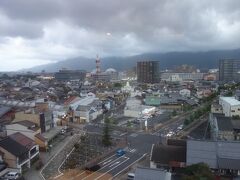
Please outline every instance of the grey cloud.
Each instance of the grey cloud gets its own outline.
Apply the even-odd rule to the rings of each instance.
[[[99,52],[104,55],[128,55],[152,51],[159,51],[163,52],[170,51],[224,49],[240,47],[240,42],[235,40],[240,39],[240,0],[203,0],[199,1],[193,0],[40,0],[0,0],[0,21],[2,16],[5,21],[0,22],[0,39],[6,37],[22,37],[25,45],[34,51],[34,57],[38,58],[43,56],[39,53],[45,53],[44,59],[51,59],[58,60],[62,57],[66,58],[77,55],[90,56]],[[14,43],[3,47],[7,48],[14,46]],[[111,33],[111,37],[106,36],[107,31]]]

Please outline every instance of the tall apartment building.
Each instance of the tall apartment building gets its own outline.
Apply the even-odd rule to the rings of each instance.
[[[160,80],[160,74],[159,61],[144,61],[140,62],[137,62],[137,81],[140,83],[158,83]]]
[[[231,81],[240,82],[240,60],[230,59],[223,59],[219,61],[219,80],[222,81],[226,82]]]

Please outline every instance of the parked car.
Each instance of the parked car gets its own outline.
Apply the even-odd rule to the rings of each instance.
[[[11,180],[15,180],[19,178],[20,176],[18,172],[16,172],[10,171],[12,172],[8,172],[5,177],[6,179]]]
[[[127,180],[134,180],[135,176],[135,174],[133,173],[128,173]]]

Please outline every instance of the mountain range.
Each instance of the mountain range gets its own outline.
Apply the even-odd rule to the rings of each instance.
[[[107,57],[101,59],[101,69],[104,70],[108,68],[113,68],[120,71],[132,68],[135,66],[137,61],[150,60],[155,60],[160,61],[160,69],[170,69],[183,64],[186,64],[194,66],[200,69],[218,68],[218,63],[219,59],[240,59],[240,49],[235,49],[233,50],[216,50],[212,51],[192,52],[179,52],[157,53],[147,53],[133,56],[117,57]],[[47,72],[55,72],[62,68],[73,69],[73,70],[78,69],[84,69],[88,71],[92,71],[95,67],[95,59],[93,58],[78,57],[64,60],[58,62],[45,65],[38,66],[28,69],[24,69],[28,71],[39,72],[43,70]]]

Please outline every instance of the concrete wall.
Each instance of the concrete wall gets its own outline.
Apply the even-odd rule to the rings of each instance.
[[[7,151],[1,147],[0,146],[0,151],[4,153],[3,157],[4,161],[8,164],[8,167],[15,168],[17,168],[17,158],[12,154]]]
[[[13,122],[17,122],[27,120],[37,124],[39,127],[40,125],[39,114],[29,114],[22,112],[18,112],[15,114],[15,118]]]
[[[47,141],[43,141],[40,139],[36,137],[35,136],[34,140],[37,145],[39,145],[40,149],[45,149],[46,148],[48,144]]]

